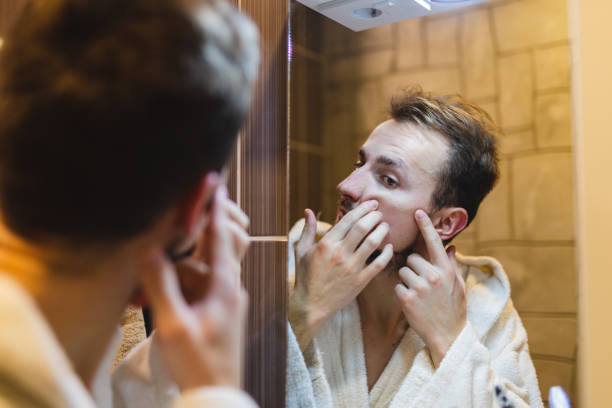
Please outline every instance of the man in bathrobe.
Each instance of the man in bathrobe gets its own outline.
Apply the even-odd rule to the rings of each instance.
[[[240,261],[248,245],[247,216],[228,199],[221,173],[247,111],[258,62],[257,31],[251,22],[224,1],[122,0],[46,0],[31,3],[4,43],[0,64],[0,332],[0,407],[152,407],[158,401],[178,407],[255,407],[253,400],[240,389],[240,360],[246,296],[240,285]],[[113,386],[124,388],[123,398],[112,397],[108,372],[117,347],[115,340],[121,315],[128,304],[148,301],[155,315],[157,346],[153,370],[164,371],[176,388],[138,394],[138,388],[124,389],[138,379],[114,376]],[[181,291],[179,276],[198,282],[187,294]],[[205,263],[192,259],[176,263],[197,246]]]
[[[377,126],[361,148],[354,170],[337,188],[340,197],[337,220],[333,227],[317,223],[312,211],[306,209],[305,220],[290,232],[290,242],[295,251],[290,273],[294,270],[294,286],[291,291],[287,403],[288,407],[415,407],[542,407],[542,402],[534,368],[529,355],[526,333],[511,300],[508,280],[500,264],[492,258],[459,256],[453,247],[443,247],[474,220],[480,202],[493,187],[498,176],[497,157],[493,124],[486,113],[458,97],[434,97],[415,89],[394,97],[391,104],[391,119]],[[317,243],[316,234],[325,234]]]

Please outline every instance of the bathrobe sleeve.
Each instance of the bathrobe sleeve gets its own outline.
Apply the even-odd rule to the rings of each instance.
[[[303,353],[302,352],[290,324],[288,324],[288,334],[286,393],[286,408],[333,408],[333,402],[329,385],[323,369],[322,361],[315,339]]]
[[[223,408],[229,407],[236,408],[256,408],[257,405],[248,394],[238,389],[227,387],[203,387],[180,393],[177,387],[169,377],[162,362],[154,335],[153,335],[135,347],[116,368],[112,374],[112,386],[113,408]]]
[[[422,367],[418,368],[422,373],[413,377],[418,384],[421,376],[422,383],[408,401],[402,393],[402,386],[390,406],[395,407],[412,407],[416,408],[439,407],[477,407],[481,408],[511,406],[515,408],[543,407],[534,367],[529,354],[526,332],[515,309],[510,301],[495,324],[481,339],[471,323],[467,324],[447,353],[437,369]],[[496,393],[496,387],[500,390],[510,404],[504,405],[499,402]]]

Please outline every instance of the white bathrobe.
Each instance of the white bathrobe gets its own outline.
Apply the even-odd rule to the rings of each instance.
[[[89,393],[73,369],[69,360],[48,324],[27,292],[7,275],[0,273],[0,408],[17,407],[48,407],[75,408],[112,407],[115,398],[114,407],[155,407],[158,401],[167,407],[173,403],[175,408],[221,407],[254,408],[255,404],[243,391],[222,387],[205,387],[178,395],[178,390],[167,379],[162,388],[163,396],[154,393],[149,386],[143,386],[134,375],[141,375],[140,380],[159,379],[165,375],[157,352],[147,353],[151,360],[140,370],[126,369],[139,364],[131,359],[140,355],[138,351],[150,346],[150,342],[144,344],[128,356],[110,379],[110,367],[119,343],[117,337],[100,368],[94,385],[93,395]]]
[[[387,407],[394,408],[499,407],[494,387],[499,387],[515,408],[543,406],[536,375],[529,353],[526,332],[510,298],[509,282],[500,264],[492,258],[480,257],[466,257],[457,255],[466,282],[467,298],[467,324],[445,356],[439,367],[435,369],[422,339],[411,328],[407,331],[372,390],[368,390],[359,311],[356,300],[337,313],[324,324],[310,346],[302,353],[290,326],[288,338],[287,408],[328,407],[346,408]],[[296,225],[290,234],[290,243],[299,238],[300,225]],[[290,280],[293,275],[294,261],[290,245]]]

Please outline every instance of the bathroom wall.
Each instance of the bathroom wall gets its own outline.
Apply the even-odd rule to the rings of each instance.
[[[455,242],[461,253],[494,256],[502,262],[511,280],[513,299],[527,329],[531,351],[545,400],[550,385],[560,384],[575,396],[576,373],[576,280],[574,248],[572,139],[570,125],[570,73],[566,2],[561,0],[497,0],[454,12],[411,20],[358,33],[353,32],[298,5],[291,10],[311,27],[305,33],[293,28],[291,135],[291,222],[302,216],[304,203],[313,207],[325,221],[333,221],[337,197],[335,186],[351,169],[359,147],[376,124],[385,119],[389,96],[400,87],[420,84],[425,90],[440,93],[459,93],[487,110],[504,131],[500,140],[501,180],[485,201],[474,223]],[[321,25],[321,35],[310,34],[318,28],[314,23]]]
[[[250,296],[246,348],[245,387],[262,407],[284,407],[285,393],[286,342],[286,233],[288,229],[287,212],[287,104],[287,74],[288,5],[286,0],[231,0],[255,21],[260,31],[261,60],[259,76],[251,109],[247,123],[241,133],[230,164],[229,188],[231,197],[243,208],[250,218],[251,245],[243,263],[243,280]]]
[[[612,3],[606,0],[570,0],[570,33],[573,60],[572,81],[573,123],[575,148],[577,251],[579,274],[579,361],[580,401],[582,407],[605,408],[612,406],[612,394],[610,390],[610,379],[612,332],[610,313],[612,278],[612,259],[610,255],[609,233],[612,227],[609,213],[612,206],[612,193],[610,186],[612,140],[610,136],[610,97],[612,90],[610,75],[612,71],[612,54],[609,46],[612,35],[612,26],[609,22],[612,11]]]

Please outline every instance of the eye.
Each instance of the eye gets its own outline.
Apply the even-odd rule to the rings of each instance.
[[[396,180],[391,177],[386,175],[382,175],[381,178],[382,182],[389,187],[394,187],[398,186],[398,184]]]

